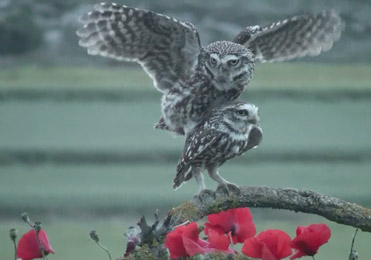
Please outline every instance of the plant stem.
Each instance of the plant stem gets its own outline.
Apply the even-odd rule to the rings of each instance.
[[[42,245],[41,240],[39,238],[39,230],[35,227],[34,227],[36,234],[38,244],[41,251],[43,260],[47,259],[45,255],[44,249]]]
[[[354,259],[352,258],[354,243],[355,243],[355,239],[358,231],[358,228],[356,228],[356,229],[353,236],[352,240],[351,245],[349,256],[349,259]]]
[[[97,245],[103,249],[108,255],[110,260],[112,260],[111,255],[109,250],[105,247],[98,241],[96,241]]]
[[[315,260],[315,258],[316,257],[312,256],[313,260]]]
[[[35,230],[38,244],[41,251],[43,260],[47,259],[46,258],[45,253],[43,246],[39,237],[39,233],[41,229],[41,222],[34,222],[33,225],[33,229]]]
[[[14,260],[17,260],[17,253],[16,242],[17,241],[13,240],[14,250]]]
[[[32,229],[35,229],[34,224],[34,223],[30,221],[26,221],[27,225],[28,223]]]

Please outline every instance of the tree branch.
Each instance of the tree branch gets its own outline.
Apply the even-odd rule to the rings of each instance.
[[[138,224],[141,230],[140,235],[140,247],[125,259],[132,260],[150,260],[154,259],[159,260],[168,260],[167,252],[163,246],[165,236],[174,226],[189,222],[197,221],[210,214],[215,213],[232,208],[245,207],[284,209],[319,215],[337,223],[352,226],[367,232],[371,232],[371,209],[363,207],[357,204],[344,201],[340,199],[321,194],[310,190],[303,190],[262,187],[255,186],[238,188],[229,184],[229,187],[223,186],[218,187],[216,191],[206,190],[191,200],[184,203],[170,210],[167,216],[161,225],[159,225],[158,217],[158,213],[155,214],[156,218],[155,225],[149,226],[143,217]],[[229,256],[222,254],[208,254],[204,260],[228,260],[232,259],[237,260],[242,260],[251,259],[243,255]]]
[[[263,187],[254,186],[250,187],[242,187],[238,189],[229,185],[228,189],[225,187],[219,187],[215,192],[208,190],[193,198],[193,200],[186,202],[172,209],[170,214],[177,217],[176,225],[186,221],[196,221],[209,214],[216,213],[230,208],[245,207],[284,209],[319,215],[337,223],[352,226],[367,232],[371,232],[371,209],[363,207],[357,204],[344,201],[340,199],[321,194],[310,190],[303,190]]]

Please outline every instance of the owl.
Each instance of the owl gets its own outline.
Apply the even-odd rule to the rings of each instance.
[[[232,41],[218,41],[203,47],[200,42],[200,38],[195,26],[188,22],[183,22],[171,17],[150,11],[114,4],[101,3],[94,6],[94,10],[81,17],[82,27],[78,29],[77,34],[80,38],[79,44],[87,49],[88,53],[92,55],[99,55],[123,61],[139,62],[145,71],[153,80],[154,86],[163,93],[161,105],[162,117],[155,127],[172,131],[182,135],[189,135],[197,125],[209,115],[212,109],[226,102],[236,100],[244,90],[252,77],[256,62],[263,62],[282,61],[305,56],[314,56],[331,49],[333,42],[339,39],[341,31],[341,21],[339,15],[332,11],[324,11],[318,14],[309,14],[293,17],[264,26],[252,26],[244,28]]]
[[[178,188],[185,182],[194,177],[199,187],[198,193],[204,190],[205,186],[202,172],[206,170],[211,178],[220,185],[225,185],[232,184],[219,175],[218,168],[228,160],[241,155],[247,151],[258,146],[262,139],[262,130],[258,124],[260,119],[258,113],[258,109],[255,105],[236,101],[225,103],[219,107],[213,108],[209,116],[201,123],[197,126],[194,130],[186,139],[184,150],[177,166],[176,175],[173,185],[174,190]]]

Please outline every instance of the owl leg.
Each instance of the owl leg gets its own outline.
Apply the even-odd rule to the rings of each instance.
[[[207,167],[208,173],[210,177],[220,185],[222,185],[233,184],[231,183],[219,175],[218,171],[218,167],[216,166],[209,166],[211,167]]]
[[[195,179],[198,185],[198,187],[199,189],[197,194],[200,194],[203,190],[207,189],[206,188],[204,181],[204,178],[200,168],[193,168],[192,171],[192,175]]]
[[[228,181],[221,176],[219,174],[218,170],[218,166],[215,165],[207,167],[207,172],[208,172],[210,177],[220,185],[228,186],[229,185],[233,186],[238,187],[237,185]]]

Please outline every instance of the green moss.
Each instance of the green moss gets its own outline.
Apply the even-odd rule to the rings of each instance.
[[[250,260],[252,259],[246,256],[241,254],[235,255],[232,257],[223,253],[217,253],[213,254],[209,254],[203,259],[212,260]]]
[[[192,202],[188,201],[176,207],[171,210],[171,214],[176,218],[176,217],[180,216],[179,223],[175,223],[177,224],[184,223],[182,222],[189,221],[196,221],[202,218],[203,217],[200,211],[199,210]]]
[[[237,196],[231,195],[224,199],[217,199],[212,203],[206,204],[204,205],[206,209],[206,214],[217,213],[230,208],[236,208],[241,207],[241,204]]]
[[[152,246],[146,244],[142,246],[137,248],[135,252],[124,259],[131,260],[168,260],[169,256],[166,249],[164,248],[159,244],[153,243]]]

